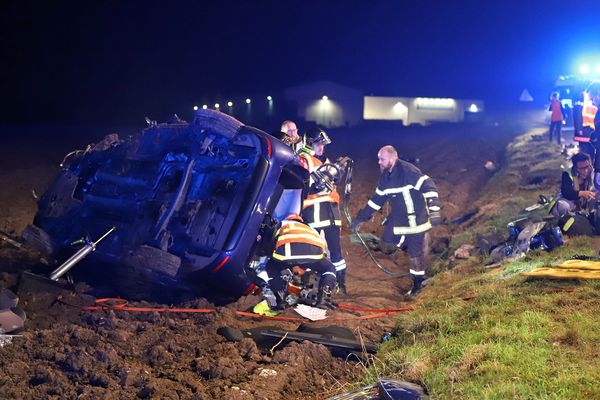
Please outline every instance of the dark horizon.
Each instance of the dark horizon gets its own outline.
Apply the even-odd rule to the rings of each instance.
[[[483,4],[473,1],[432,4],[428,7],[383,1],[375,3],[331,1],[324,5],[314,1],[264,2],[236,1],[208,5],[186,0],[172,3],[135,1],[119,4],[62,2],[55,4],[11,1],[1,6],[3,67],[1,122],[88,122],[104,120],[124,122],[137,121],[145,115],[161,117],[177,112],[188,112],[193,105],[251,96],[280,93],[287,87],[315,80],[329,80],[378,95],[477,98],[493,104],[516,102],[522,90],[528,88],[536,101],[545,101],[557,76],[572,72],[579,57],[599,54],[599,13],[593,3],[582,2],[568,8],[559,2],[529,2],[525,4]]]

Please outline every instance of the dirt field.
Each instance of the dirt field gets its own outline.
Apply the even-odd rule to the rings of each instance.
[[[235,310],[245,310],[257,302],[259,298],[250,296],[208,314],[106,311],[85,311],[56,301],[56,293],[21,293],[20,305],[27,313],[26,329],[0,350],[0,398],[14,399],[67,398],[133,399],[138,398],[185,399],[323,399],[348,389],[348,383],[365,370],[357,358],[334,358],[325,347],[307,342],[278,347],[271,352],[261,352],[253,341],[228,342],[215,331],[222,326],[248,328],[266,325],[295,330],[299,322],[254,320],[236,315]],[[420,159],[417,165],[437,183],[443,206],[442,214],[447,221],[466,212],[492,173],[483,167],[487,160],[501,166],[505,145],[533,121],[531,116],[513,114],[506,118],[467,125],[443,125],[424,128],[406,128],[387,126],[331,131],[333,143],[328,150],[331,156],[348,155],[356,161],[353,194],[350,207],[352,215],[365,205],[374,190],[379,173],[375,152],[384,144],[393,144],[405,159]],[[96,130],[80,135],[75,129],[64,139],[56,128],[4,128],[0,175],[0,229],[16,236],[35,215],[36,205],[31,190],[41,195],[53,178],[64,154],[86,143],[96,141],[111,130]],[[372,265],[359,245],[351,243],[345,228],[343,246],[348,266],[348,295],[336,297],[340,303],[373,308],[394,308],[407,305],[402,294],[409,286],[408,278],[392,280]],[[347,318],[334,323],[350,328],[368,342],[379,342],[382,334],[392,329],[395,318],[357,319],[362,313],[337,312],[329,312],[332,318]],[[14,287],[19,269],[34,267],[39,262],[34,254],[19,251],[5,244],[0,244],[0,287]],[[448,224],[434,228],[435,249],[442,250],[456,228]],[[85,293],[87,285],[79,284],[77,293],[64,297],[68,302],[81,305],[93,303],[94,299]],[[384,216],[377,214],[374,221],[363,225],[363,230],[376,233]],[[215,308],[205,300],[199,299],[177,307]],[[406,266],[407,257],[400,255],[393,261]],[[160,305],[149,302],[135,304],[148,307]],[[391,266],[393,260],[382,258],[383,264]],[[290,309],[282,315],[297,317]],[[314,325],[331,325],[328,320]]]

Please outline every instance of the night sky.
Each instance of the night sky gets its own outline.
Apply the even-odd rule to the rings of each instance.
[[[327,79],[379,95],[483,98],[490,103],[516,100],[523,88],[528,88],[536,98],[547,96],[557,75],[573,72],[579,59],[589,54],[600,55],[600,3],[589,1],[492,2],[478,1],[184,1],[158,2],[154,1],[4,1],[0,6],[2,67],[0,123],[21,122],[59,122],[130,121],[149,114],[166,115],[199,104],[229,98],[281,92],[286,87],[314,80]]]

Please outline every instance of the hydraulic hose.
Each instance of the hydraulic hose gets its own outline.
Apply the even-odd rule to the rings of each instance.
[[[343,211],[350,225],[352,224],[352,218],[349,211],[348,206],[351,194],[352,184],[353,160],[349,159],[347,162],[344,183],[345,187],[342,202]],[[397,278],[408,276],[411,275],[407,272],[403,273],[396,273],[389,270],[379,263],[357,229],[353,231],[356,235],[366,251],[368,256],[379,269],[386,274],[392,277]]]

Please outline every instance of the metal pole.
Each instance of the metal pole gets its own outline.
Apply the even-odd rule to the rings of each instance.
[[[75,265],[89,254],[96,250],[96,245],[116,229],[116,227],[113,227],[97,240],[93,242],[86,240],[86,244],[80,249],[72,256],[60,266],[51,273],[50,279],[56,281],[67,272]]]

